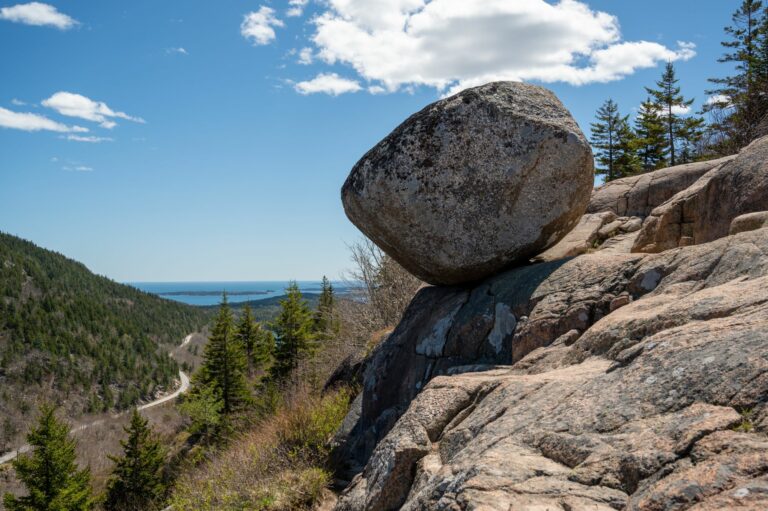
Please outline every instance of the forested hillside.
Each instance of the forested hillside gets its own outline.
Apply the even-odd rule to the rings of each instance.
[[[93,274],[82,264],[13,236],[0,233],[0,390],[0,415],[4,416],[0,429],[0,450],[4,449],[26,422],[24,415],[36,407],[36,402],[41,396],[56,400],[68,415],[127,407],[141,399],[146,399],[172,383],[178,372],[176,363],[167,352],[187,334],[198,329],[207,321],[208,313],[199,309],[159,298]]]

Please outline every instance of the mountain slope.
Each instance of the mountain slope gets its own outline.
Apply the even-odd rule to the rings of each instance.
[[[207,313],[199,309],[156,297],[92,273],[82,264],[13,236],[0,233],[0,390],[0,413],[4,418],[0,426],[0,451],[17,435],[41,395],[60,404],[67,415],[74,416],[84,413],[126,407],[171,385],[179,370],[167,352],[187,334],[200,328],[207,320]]]

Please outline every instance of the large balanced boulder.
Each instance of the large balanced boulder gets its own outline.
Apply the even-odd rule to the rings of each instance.
[[[557,243],[578,223],[587,206],[593,183],[593,161],[590,147],[575,121],[552,92],[537,86],[514,82],[497,82],[470,89],[432,104],[412,116],[372,149],[354,166],[342,189],[342,199],[347,216],[358,228],[411,273],[431,284],[454,284],[477,281],[516,263],[525,261]]]

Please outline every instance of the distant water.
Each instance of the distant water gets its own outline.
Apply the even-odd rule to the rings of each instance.
[[[146,292],[158,295],[165,298],[193,305],[215,305],[221,302],[222,293],[226,291],[228,295],[228,299],[230,303],[264,299],[284,295],[289,282],[285,281],[256,281],[252,282],[132,282],[128,284]],[[321,289],[321,281],[298,281],[297,283],[302,293],[319,293]],[[339,282],[332,282],[334,288],[339,292],[343,292],[346,284]]]

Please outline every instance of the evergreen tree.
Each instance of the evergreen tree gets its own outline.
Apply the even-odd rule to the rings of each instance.
[[[636,153],[636,141],[628,122],[628,116],[621,116],[617,105],[612,99],[608,99],[598,110],[596,114],[597,122],[591,124],[591,142],[596,151],[596,159],[598,164],[597,173],[605,175],[607,181],[633,174],[639,170],[639,163]]]
[[[728,50],[717,62],[733,64],[734,75],[723,78],[713,78],[709,80],[719,87],[707,92],[723,99],[705,106],[705,111],[716,109],[727,110],[727,115],[723,116],[716,127],[727,134],[730,143],[725,152],[732,152],[745,145],[752,139],[752,133],[766,111],[763,85],[768,77],[768,33],[768,20],[765,13],[761,13],[763,2],[758,0],[742,0],[741,4],[732,16],[732,25],[724,29],[730,39],[721,43]]]
[[[313,329],[318,339],[328,339],[333,337],[338,331],[338,324],[335,314],[335,293],[332,285],[325,275],[323,275],[321,292],[313,321],[314,323]]]
[[[146,419],[141,416],[137,409],[134,408],[130,423],[124,430],[128,436],[126,440],[121,441],[123,455],[119,457],[109,456],[115,465],[107,487],[107,494],[104,506],[107,511],[141,511],[159,507],[165,491],[163,476],[164,451],[159,441],[154,437]]]
[[[660,109],[666,132],[666,149],[669,155],[669,166],[674,166],[679,163],[677,155],[676,146],[681,137],[685,135],[686,122],[679,112],[688,109],[693,103],[693,99],[686,99],[681,93],[673,64],[668,62],[660,80],[656,83],[657,89],[646,88],[647,92],[651,95],[655,103]]]
[[[245,351],[248,369],[248,374],[251,378],[259,368],[263,368],[269,361],[272,355],[274,348],[274,339],[273,335],[254,320],[250,306],[247,303],[244,308],[243,313],[238,324],[236,336],[242,344]]]
[[[271,370],[272,378],[278,381],[283,380],[297,367],[300,360],[313,352],[314,346],[312,314],[306,302],[303,298],[296,282],[291,282],[286,290],[286,298],[280,302],[281,310],[273,325],[277,338],[275,352],[275,360]]]
[[[205,347],[203,355],[203,362],[196,383],[212,387],[215,393],[222,400],[222,414],[227,415],[238,410],[250,400],[245,374],[246,366],[245,354],[242,343],[238,342],[234,329],[232,312],[229,307],[225,293],[209,339]]]
[[[33,451],[31,455],[19,457],[12,463],[18,477],[27,489],[28,495],[19,498],[7,493],[4,498],[5,510],[12,511],[83,511],[93,509],[92,491],[90,485],[90,473],[88,469],[79,470],[75,462],[76,454],[76,442],[69,437],[69,426],[55,416],[55,408],[51,405],[43,405],[41,409],[41,415],[38,423],[27,436],[27,440]]]
[[[642,103],[635,121],[635,133],[637,138],[638,154],[643,172],[656,170],[665,166],[666,162],[666,132],[664,124],[659,111],[659,107],[648,98]]]

